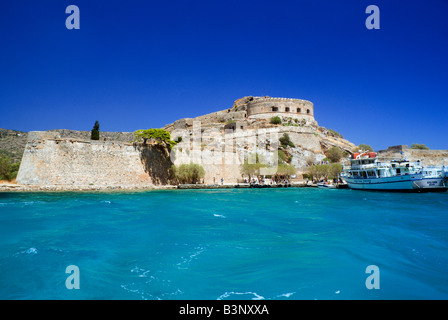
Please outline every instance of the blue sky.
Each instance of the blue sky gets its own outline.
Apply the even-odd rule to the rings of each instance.
[[[96,119],[100,121],[102,131],[127,131],[162,126],[183,117],[193,117],[231,107],[234,100],[247,95],[298,98],[313,101],[318,124],[338,131],[355,144],[366,143],[378,150],[399,144],[424,143],[432,149],[448,149],[448,107],[446,94],[448,87],[448,0],[409,1],[349,0],[345,1],[297,0],[256,1],[234,0],[221,1],[207,0],[135,1],[40,0],[36,1],[15,0],[2,3],[0,14],[0,127],[24,131],[58,129],[91,130]],[[80,8],[80,30],[67,30],[65,8],[72,3]],[[365,8],[372,3],[380,8],[380,30],[367,30]]]

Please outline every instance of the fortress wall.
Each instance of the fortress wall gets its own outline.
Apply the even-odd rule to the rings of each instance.
[[[239,148],[251,151],[253,141],[258,141],[258,146],[265,139],[271,140],[275,133],[279,139],[286,133],[290,138],[294,145],[317,153],[322,153],[321,142],[320,144],[321,138],[311,127],[285,126],[285,127],[281,127],[258,129],[250,129],[242,130],[238,129],[232,133],[226,133],[224,136],[220,131],[214,130],[206,130],[199,136],[200,140],[197,143],[197,148],[204,147],[224,151],[226,142],[233,140],[232,145],[233,143],[234,148]],[[193,137],[190,133],[183,131],[188,134],[181,135],[181,131],[173,131],[173,136],[183,136],[182,142],[177,145],[174,149],[193,149]]]
[[[238,183],[242,178],[240,170],[240,167],[242,163],[239,158],[239,154],[235,152],[223,152],[218,155],[214,154],[211,152],[201,152],[200,157],[196,158],[191,155],[187,155],[186,153],[178,153],[174,165],[189,164],[190,162],[199,163],[205,170],[204,184],[220,184],[223,177],[224,183]]]
[[[405,158],[410,161],[415,161],[422,160],[424,165],[440,165],[444,164],[448,167],[448,150],[426,150],[410,149],[404,145],[394,146],[390,147],[386,150],[378,151],[378,157],[385,158],[396,159],[400,159]]]
[[[246,112],[244,111],[236,111],[238,112],[230,111],[228,110],[224,110],[217,112],[193,118],[193,121],[200,121],[202,125],[203,124],[214,123],[224,123],[228,120],[240,120],[245,119]]]
[[[300,120],[304,119],[311,123],[317,123],[314,118],[315,117],[307,115],[301,114],[297,114],[285,112],[274,112],[266,113],[262,113],[250,115],[250,119],[260,119],[269,120],[273,117],[277,116],[283,119],[284,118],[291,118]]]
[[[298,99],[272,98],[255,98],[255,99],[247,103],[247,110],[249,118],[260,118],[260,116],[267,117],[272,117],[274,113],[277,114],[287,115],[288,116],[297,118],[304,117],[310,117],[314,119],[314,109],[313,104],[309,101]],[[277,108],[277,110],[273,111],[273,107]],[[286,109],[289,108],[289,111]]]
[[[165,149],[158,146],[140,146],[117,142],[82,140],[66,138],[62,139],[59,133],[51,132],[30,132],[17,179],[18,184],[42,186],[69,186],[73,187],[90,186],[106,187],[110,186],[137,187],[150,187],[154,185],[168,185],[168,171],[172,163],[168,153]],[[311,127],[278,127],[253,130],[238,130],[224,137],[220,131],[206,130],[197,145],[200,151],[200,162],[189,156],[172,158],[175,165],[192,162],[202,164],[206,172],[204,182],[210,184],[214,183],[219,184],[222,177],[225,183],[235,183],[241,180],[241,165],[247,155],[256,152],[263,153],[266,148],[263,143],[273,144],[272,133],[276,132],[279,139],[286,132],[297,147],[293,153],[293,163],[298,167],[304,167],[304,162],[309,155],[323,156],[319,137]],[[189,141],[192,137],[188,134],[176,148],[185,145],[184,149],[191,153],[193,145]],[[209,150],[219,150],[223,153],[214,154]],[[253,148],[256,140],[258,145],[258,151]],[[229,141],[232,147],[227,149]]]
[[[412,161],[423,160],[423,165],[440,165],[445,164],[445,166],[448,166],[448,150],[419,150],[409,149],[405,151],[405,155],[408,159]]]
[[[193,126],[193,122],[197,121],[201,121],[201,126],[205,126],[209,124],[213,124],[222,123],[223,128],[228,120],[246,120],[247,111],[235,111],[223,110],[194,118],[185,118],[178,120],[171,124],[165,126],[164,129],[171,131],[175,130],[180,129],[180,130],[190,128]]]
[[[280,138],[285,132],[289,135],[291,140],[298,149],[294,152],[293,162],[299,168],[306,169],[306,158],[311,155],[320,160],[325,157],[322,152],[319,136],[310,127],[279,127],[273,128],[254,130],[237,130],[233,133],[227,133],[225,137],[221,134],[217,134],[211,131],[205,131],[200,141],[196,142],[196,146],[193,146],[192,136],[185,136],[180,144],[174,148],[176,154],[174,164],[178,165],[183,164],[187,164],[191,162],[201,164],[206,172],[204,180],[206,184],[220,183],[222,177],[225,183],[235,183],[242,180],[241,171],[241,165],[249,154],[259,153],[268,158],[268,152],[264,143],[268,142],[272,147],[273,141],[273,132]]]
[[[17,178],[18,184],[33,185],[59,185],[82,186],[92,185],[97,186],[148,186],[165,182],[168,174],[166,170],[171,164],[162,150],[150,146],[140,147],[129,144],[113,142],[75,140],[71,139],[61,139],[59,133],[47,132],[30,132]],[[159,172],[154,172],[151,168],[157,168]]]

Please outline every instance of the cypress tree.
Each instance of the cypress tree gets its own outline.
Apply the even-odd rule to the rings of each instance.
[[[91,132],[91,140],[98,140],[100,139],[99,128],[100,126],[98,121],[96,121],[94,126]]]

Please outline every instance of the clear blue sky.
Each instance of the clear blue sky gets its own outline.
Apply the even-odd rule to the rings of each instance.
[[[231,107],[234,100],[247,95],[299,98],[314,102],[316,120],[322,126],[334,129],[356,144],[366,143],[378,150],[397,144],[424,143],[432,149],[448,149],[448,0],[408,1],[353,0],[335,1],[307,0],[300,1],[190,0],[155,1],[15,0],[2,2],[0,13],[0,127],[24,131],[58,129],[91,130],[96,119],[100,121],[102,131],[125,131],[162,126],[183,117],[192,117]],[[80,30],[67,30],[65,8],[72,4],[77,5],[81,13]],[[380,30],[367,30],[365,8],[372,3],[380,8]]]

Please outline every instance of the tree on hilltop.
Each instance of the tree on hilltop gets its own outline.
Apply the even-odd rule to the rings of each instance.
[[[98,121],[96,121],[93,128],[91,132],[91,140],[98,140],[100,139],[100,135],[99,131],[100,125]]]

